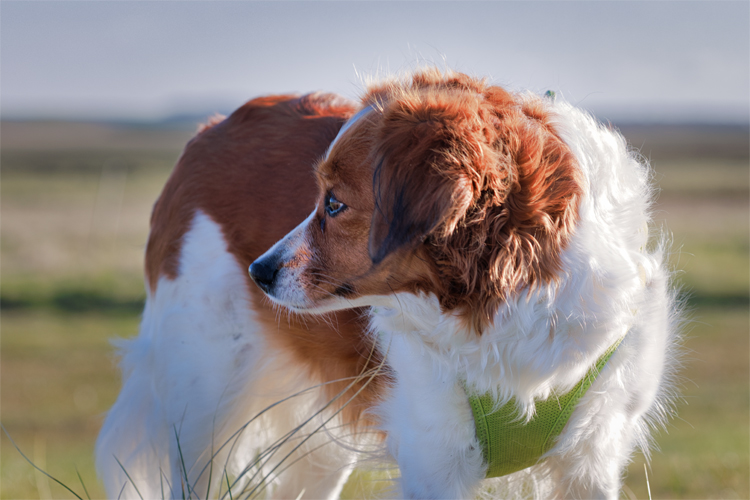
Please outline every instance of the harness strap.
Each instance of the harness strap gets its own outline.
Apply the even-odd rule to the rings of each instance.
[[[578,402],[595,380],[624,338],[623,336],[603,354],[585,376],[571,391],[560,397],[552,397],[535,403],[536,413],[532,420],[526,424],[518,414],[515,399],[496,409],[495,401],[490,394],[468,396],[474,416],[477,437],[482,447],[485,460],[488,465],[487,478],[503,476],[535,465],[553,445],[567,423]]]

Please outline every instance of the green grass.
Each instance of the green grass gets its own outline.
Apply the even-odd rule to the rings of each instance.
[[[133,335],[137,331],[138,319],[135,314],[120,315],[91,313],[71,314],[36,309],[32,311],[4,311],[2,317],[2,349],[0,353],[0,389],[2,396],[2,423],[27,456],[50,473],[83,494],[76,473],[76,466],[87,482],[87,488],[94,498],[104,498],[104,493],[98,484],[93,469],[92,446],[102,421],[102,415],[115,400],[120,382],[113,363],[113,351],[108,339]],[[0,480],[3,498],[38,498],[40,485],[48,484],[19,455],[3,434],[2,439]],[[51,482],[49,486],[55,498],[72,498],[69,494]]]
[[[656,435],[660,451],[654,451],[649,477],[653,498],[748,498],[750,487],[748,482],[750,430],[750,409],[748,354],[750,350],[748,311],[746,307],[718,307],[696,309],[686,341],[685,369],[682,374],[682,390],[683,400],[678,406],[678,418],[673,420],[666,431]],[[640,498],[647,498],[643,456],[637,456],[630,468],[626,485]]]
[[[745,198],[750,187],[750,176],[748,176],[748,165],[746,160],[719,158],[698,158],[679,160],[656,160],[652,162],[656,171],[655,180],[660,189],[672,196],[676,195],[695,197],[735,196]]]
[[[39,465],[85,497],[75,468],[79,470],[93,499],[105,496],[93,467],[93,445],[104,413],[114,401],[120,386],[110,339],[135,335],[145,294],[142,281],[142,257],[151,208],[177,156],[184,132],[161,136],[158,131],[128,129],[117,133],[86,129],[86,133],[111,138],[111,148],[80,136],[56,138],[16,130],[9,136],[3,123],[0,248],[0,396],[0,420],[24,452]],[[750,332],[748,280],[750,273],[748,161],[734,158],[671,160],[655,155],[656,178],[662,188],[654,217],[674,234],[671,264],[681,271],[677,281],[690,295],[688,302],[693,314],[685,344],[687,353],[678,416],[655,438],[661,451],[654,451],[648,474],[652,498],[750,498],[750,400]],[[0,498],[73,498],[70,494],[32,469],[2,434],[0,438]],[[644,458],[636,455],[628,473],[626,494],[647,498]],[[346,493],[351,498],[369,498],[380,485],[370,474],[359,474],[349,482]],[[168,145],[160,150],[158,136]]]

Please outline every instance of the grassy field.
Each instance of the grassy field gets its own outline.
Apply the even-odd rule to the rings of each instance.
[[[141,263],[151,207],[184,143],[192,134],[189,130],[84,124],[3,122],[0,131],[2,142],[0,197],[0,303],[0,420],[23,452],[38,465],[86,497],[79,473],[91,498],[104,497],[93,468],[93,445],[104,413],[116,398],[119,383],[109,339],[135,335],[144,294],[141,273]],[[750,242],[747,129],[649,128],[625,127],[624,132],[652,161],[661,190],[655,218],[673,232],[672,266],[680,270],[677,281],[689,295],[691,321],[686,332],[686,354],[679,417],[655,438],[660,449],[653,454],[647,480],[653,498],[750,498],[750,331],[748,287]],[[0,443],[0,498],[73,498],[71,494],[33,469],[3,434]],[[648,498],[645,458],[637,456],[630,467],[624,495],[630,498]],[[348,488],[349,496],[362,497],[357,488]]]

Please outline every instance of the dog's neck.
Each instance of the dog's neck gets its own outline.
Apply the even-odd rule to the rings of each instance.
[[[503,305],[497,314],[494,323],[479,335],[467,329],[465,321],[455,315],[442,313],[436,297],[429,295],[398,294],[384,299],[382,304],[371,309],[371,325],[373,330],[381,335],[381,349],[386,353],[390,340],[396,338],[413,346],[412,352],[421,357],[419,361],[429,364],[435,376],[452,383],[465,382],[468,388],[478,393],[491,393],[496,400],[504,403],[515,398],[521,413],[532,415],[535,400],[546,399],[553,393],[565,393],[578,383],[598,357],[618,338],[625,334],[632,323],[630,318],[623,317],[619,325],[588,323],[580,317],[558,315],[559,294],[548,288],[520,294],[514,300]]]

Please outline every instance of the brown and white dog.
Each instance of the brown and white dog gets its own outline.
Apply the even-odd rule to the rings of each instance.
[[[534,402],[566,393],[581,380],[607,349],[623,341],[576,408],[554,445],[538,464],[482,488],[487,491],[546,497],[617,498],[625,465],[636,447],[647,450],[650,425],[664,421],[669,412],[678,316],[663,259],[664,247],[648,248],[651,196],[648,167],[628,151],[622,137],[566,103],[527,94],[514,94],[465,75],[428,70],[369,88],[358,110],[329,96],[254,101],[199,134],[187,148],[154,211],[146,262],[150,290],[140,336],[124,345],[124,390],[107,420],[98,444],[99,466],[111,496],[131,487],[123,468],[149,485],[151,494],[159,497],[160,469],[169,480],[170,495],[219,490],[203,465],[215,461],[237,476],[249,465],[268,471],[275,496],[321,498],[337,495],[348,470],[346,447],[322,446],[334,433],[330,414],[348,400],[337,425],[364,434],[373,424],[385,433],[387,451],[401,469],[400,495],[410,498],[466,498],[476,493],[487,470],[467,395],[491,393],[499,404],[514,401],[522,420],[534,418]],[[263,454],[289,428],[301,424],[323,402],[344,393],[314,418],[305,428],[326,428],[303,443],[287,481],[273,470],[281,455]],[[293,399],[291,415],[275,407],[253,420],[258,411],[306,386],[331,382]],[[241,270],[248,266],[252,278],[274,303],[298,314],[279,321]]]

